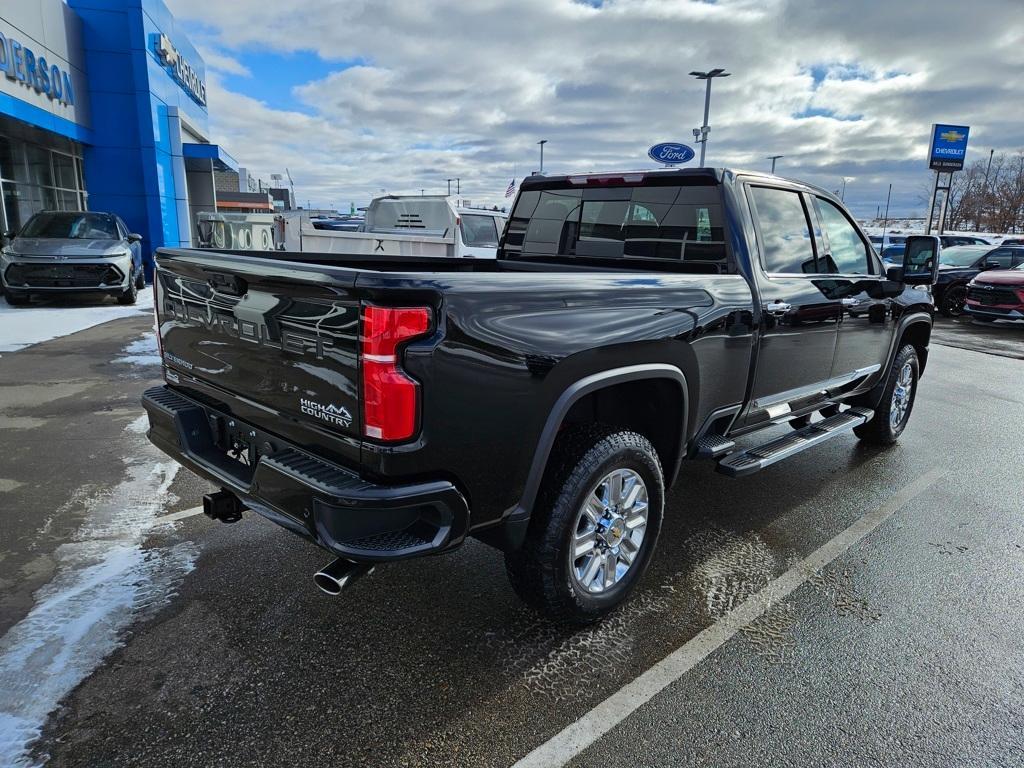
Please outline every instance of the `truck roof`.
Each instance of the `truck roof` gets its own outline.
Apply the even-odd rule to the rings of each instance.
[[[659,180],[704,178],[720,184],[725,178],[738,175],[758,177],[766,180],[783,181],[800,185],[819,193],[831,199],[836,199],[832,193],[813,184],[797,179],[793,179],[759,171],[722,167],[706,167],[702,168],[651,168],[631,170],[619,170],[550,176],[534,175],[524,178],[520,186],[520,190],[560,186],[566,183],[583,186],[587,185],[639,183],[651,179]]]

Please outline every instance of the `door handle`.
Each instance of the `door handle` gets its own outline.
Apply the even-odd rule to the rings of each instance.
[[[792,305],[788,303],[777,300],[775,300],[763,306],[766,312],[772,315],[784,315],[792,310]]]

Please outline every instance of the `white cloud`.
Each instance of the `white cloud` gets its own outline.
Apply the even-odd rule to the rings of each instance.
[[[220,73],[247,77],[251,76],[250,70],[233,57],[221,51],[196,41],[192,41],[206,65],[207,69]]]
[[[202,22],[211,70],[238,74],[237,51],[311,49],[327,60],[358,60],[365,63],[310,82],[299,77],[292,92],[313,114],[277,109],[280,95],[268,91],[257,99],[226,91],[214,72],[208,93],[213,133],[244,164],[262,175],[290,168],[300,201],[362,204],[379,192],[443,191],[446,177],[460,177],[466,198],[500,203],[514,165],[520,177],[536,167],[538,138],[548,138],[544,164],[550,173],[650,166],[644,150],[656,141],[688,139],[702,118],[703,86],[686,74],[691,70],[725,65],[733,76],[714,82],[708,164],[766,168],[765,155],[782,153],[778,171],[837,189],[842,176],[854,177],[846,192],[860,213],[873,213],[891,180],[897,209],[915,208],[927,174],[924,157],[931,122],[971,124],[973,156],[1024,147],[1024,107],[1019,99],[1024,62],[1024,15],[1013,0],[981,0],[967,7],[951,0],[846,3],[725,0],[716,3],[663,0],[610,0],[599,7],[569,0],[347,1],[342,12],[331,0],[254,4],[241,0],[168,0],[177,16]],[[816,83],[811,70],[826,76]]]

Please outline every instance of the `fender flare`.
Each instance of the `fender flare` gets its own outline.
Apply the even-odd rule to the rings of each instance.
[[[900,342],[909,328],[914,325],[921,324],[927,325],[930,331],[933,325],[932,316],[924,310],[916,310],[909,312],[900,319],[892,338],[885,365],[881,370],[880,378],[872,387],[859,397],[872,406],[876,405],[886,382],[894,359],[900,348]]]
[[[891,341],[889,352],[886,359],[886,365],[884,369],[887,372],[899,350],[900,345],[899,342],[904,336],[908,328],[917,324],[926,324],[929,328],[929,338],[933,323],[932,316],[927,312],[923,310],[914,310],[901,317]]]
[[[586,376],[567,387],[557,399],[547,418],[536,447],[521,497],[518,503],[505,513],[505,523],[522,523],[528,521],[561,423],[575,402],[593,392],[622,383],[651,379],[668,379],[677,383],[681,393],[682,416],[680,424],[680,442],[675,466],[664,468],[667,487],[669,478],[674,477],[685,452],[688,410],[688,382],[682,370],[672,364],[650,363],[611,369]]]

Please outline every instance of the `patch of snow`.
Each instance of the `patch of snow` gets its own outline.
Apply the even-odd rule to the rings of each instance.
[[[116,319],[135,316],[141,313],[152,313],[153,306],[152,289],[148,286],[140,291],[137,304],[128,306],[119,305],[107,299],[92,305],[64,302],[65,297],[58,297],[42,303],[35,299],[29,306],[13,307],[0,299],[0,352],[12,352],[45,341],[64,336]]]
[[[0,638],[0,765],[30,767],[29,751],[47,719],[63,697],[85,679],[121,641],[121,634],[133,621],[165,603],[194,564],[198,549],[189,541],[165,548],[145,548],[145,540],[155,526],[168,524],[155,521],[177,498],[168,490],[180,466],[175,463],[126,458],[127,477],[110,490],[85,496],[86,518],[72,540],[60,546],[54,554],[57,566],[54,578],[35,594],[35,604],[29,614]]]
[[[163,361],[160,355],[155,332],[150,332],[130,344],[122,350],[124,356],[114,359],[115,363],[145,366],[154,365],[158,366],[162,365]]]
[[[149,423],[148,414],[144,413],[126,426],[125,431],[137,434],[144,434],[148,431]]]

